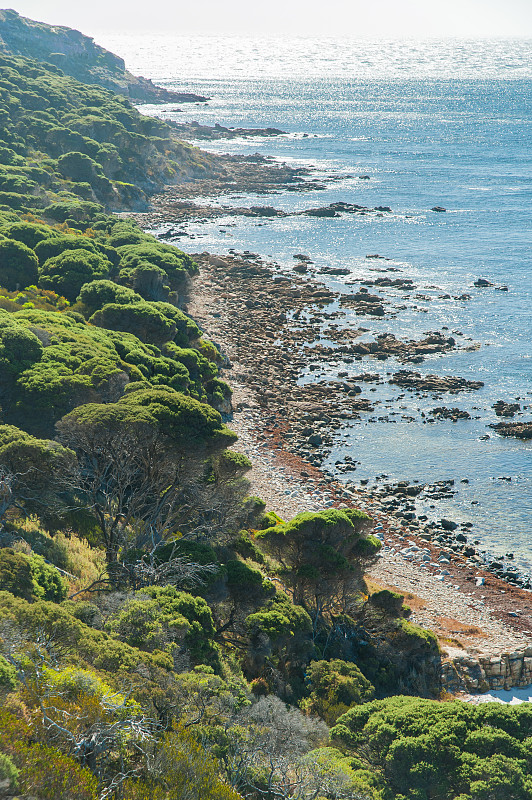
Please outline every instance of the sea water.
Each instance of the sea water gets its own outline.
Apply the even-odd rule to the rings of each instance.
[[[516,420],[532,420],[532,274],[531,241],[532,41],[376,41],[345,39],[254,39],[202,36],[111,36],[98,40],[126,58],[127,66],[165,86],[212,97],[206,105],[145,107],[143,111],[168,119],[241,127],[277,127],[287,132],[287,136],[199,143],[213,152],[270,155],[293,166],[310,166],[326,188],[320,191],[214,197],[206,202],[231,205],[271,205],[290,212],[341,201],[372,207],[390,206],[392,214],[317,219],[299,216],[265,221],[236,216],[190,225],[176,243],[188,252],[248,249],[290,268],[295,253],[307,253],[318,267],[349,267],[348,278],[322,278],[332,289],[345,289],[345,280],[382,276],[370,269],[393,267],[401,271],[381,274],[413,279],[415,292],[385,291],[402,309],[395,318],[367,319],[347,311],[342,325],[369,328],[369,338],[388,330],[401,338],[421,338],[426,331],[446,329],[462,348],[476,344],[481,347],[428,358],[421,364],[406,366],[423,374],[456,375],[486,383],[481,391],[422,398],[389,383],[364,385],[364,395],[377,402],[374,413],[348,423],[337,434],[328,467],[348,454],[357,461],[356,470],[343,478],[355,481],[385,474],[389,481],[407,480],[425,483],[455,479],[453,500],[422,508],[434,520],[444,516],[473,524],[472,535],[494,553],[515,552],[517,564],[529,570],[532,565],[532,442],[499,437],[487,425],[499,421],[492,407],[497,400],[518,402],[525,413]],[[366,358],[351,365],[334,358],[323,369],[302,371],[301,382],[335,378],[339,372],[378,371],[385,380],[403,364]],[[471,420],[424,423],[432,408],[443,405],[469,411]],[[509,288],[507,292],[472,287],[479,276]],[[365,255],[378,253],[390,261],[369,261]],[[444,214],[430,211],[436,205],[448,209]],[[471,300],[452,299],[470,293]]]

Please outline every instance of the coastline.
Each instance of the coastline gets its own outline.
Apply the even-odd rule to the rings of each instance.
[[[472,566],[464,557],[449,553],[420,530],[414,530],[408,522],[386,513],[374,492],[361,486],[351,492],[287,446],[286,433],[290,434],[290,393],[296,389],[295,377],[298,367],[287,358],[285,374],[287,401],[279,404],[277,396],[255,380],[257,371],[265,371],[264,348],[254,349],[257,343],[251,331],[259,332],[272,344],[268,329],[244,317],[244,327],[238,323],[237,305],[249,315],[249,306],[256,289],[249,277],[249,270],[272,270],[252,254],[230,258],[201,254],[195,257],[200,266],[199,274],[194,278],[186,309],[219,345],[228,362],[222,374],[233,389],[233,413],[227,424],[240,436],[235,448],[252,458],[253,466],[250,476],[252,492],[262,497],[270,509],[289,519],[298,512],[345,504],[363,509],[373,517],[376,531],[383,543],[382,557],[367,577],[371,584],[400,591],[412,609],[412,621],[435,632],[440,642],[444,664],[452,664],[451,685],[457,668],[469,673],[482,660],[496,660],[505,654],[509,657],[518,653],[530,661],[532,640],[532,593],[501,580],[479,566]],[[298,307],[312,300],[314,287],[305,289],[296,275],[286,291],[295,291],[294,301]],[[403,553],[410,548],[431,551],[429,567]],[[247,293],[233,278],[237,269],[247,274]],[[274,296],[280,285],[273,278],[270,308],[274,320]],[[442,579],[442,566],[436,566],[443,553],[450,556]],[[467,677],[459,688],[474,691],[477,687]],[[521,684],[506,680],[505,686],[524,685],[520,674]],[[279,350],[272,348],[271,355],[275,361]],[[256,360],[253,375],[253,355]]]

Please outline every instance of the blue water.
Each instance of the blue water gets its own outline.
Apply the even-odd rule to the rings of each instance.
[[[339,431],[329,465],[348,453],[360,463],[348,479],[356,481],[384,473],[392,480],[418,480],[424,483],[455,478],[457,491],[452,502],[423,510],[436,518],[445,515],[474,523],[473,534],[494,552],[514,551],[522,565],[532,566],[532,443],[500,438],[485,426],[498,420],[491,407],[497,399],[520,402],[524,414],[516,419],[532,420],[532,309],[531,206],[532,194],[531,133],[532,41],[359,42],[323,40],[242,40],[210,37],[141,39],[113,36],[103,43],[125,56],[128,66],[167,85],[212,96],[207,106],[182,106],[182,114],[148,106],[144,111],[176,120],[249,127],[272,126],[288,131],[287,137],[202,144],[213,152],[265,153],[295,166],[312,166],[328,186],[321,192],[211,198],[212,203],[273,205],[286,210],[299,210],[340,200],[368,206],[391,206],[393,214],[320,219],[296,217],[266,222],[237,217],[187,226],[192,238],[181,238],[178,245],[187,251],[245,249],[272,257],[285,269],[293,263],[293,253],[308,253],[317,266],[348,266],[353,274],[341,279],[321,278],[337,290],[348,280],[381,276],[370,269],[393,266],[418,286],[416,292],[377,291],[405,306],[394,319],[368,320],[346,311],[342,325],[369,328],[371,335],[388,330],[404,338],[417,338],[427,331],[448,327],[462,347],[478,342],[480,349],[427,358],[423,364],[407,366],[420,372],[455,375],[486,382],[479,392],[421,398],[387,383],[363,394],[378,403],[375,412]],[[384,379],[403,365],[369,359],[349,365],[334,359],[323,370],[303,372],[301,382],[336,376],[339,370],[380,372]],[[471,421],[424,423],[421,414],[438,405],[457,406],[472,413]],[[471,286],[478,276],[508,286],[508,293]],[[366,260],[369,252],[384,255],[390,262]],[[436,204],[448,210],[440,214],[429,211]],[[470,292],[470,302],[451,299]],[[378,421],[386,413],[395,423]]]

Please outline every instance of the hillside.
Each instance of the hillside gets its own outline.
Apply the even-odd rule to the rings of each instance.
[[[124,59],[96,44],[92,38],[67,27],[50,25],[32,20],[19,15],[15,10],[0,10],[0,51],[53,63],[58,66],[67,74],[89,84],[95,84],[123,95],[135,102],[155,103],[160,102],[202,102],[208,99],[191,93],[171,91],[153,84],[149,79],[135,76],[126,70]]]
[[[77,199],[79,203],[94,202],[112,210],[147,208],[147,196],[167,185],[219,172],[217,158],[178,140],[174,131],[162,121],[142,116],[126,98],[94,85],[84,84],[65,74],[58,66],[0,52],[0,204],[28,211],[44,208],[51,203]]]

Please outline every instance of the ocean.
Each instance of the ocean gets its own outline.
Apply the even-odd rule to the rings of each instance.
[[[319,219],[299,216],[266,221],[237,216],[190,224],[176,243],[187,252],[250,250],[290,268],[295,253],[307,253],[318,267],[348,267],[349,277],[319,276],[333,289],[345,288],[345,281],[380,276],[371,269],[394,267],[390,276],[413,279],[415,292],[385,290],[401,309],[395,318],[362,318],[347,310],[341,325],[368,328],[368,338],[387,331],[406,339],[422,338],[425,332],[442,330],[455,338],[461,349],[407,367],[423,374],[454,375],[485,382],[482,390],[438,398],[416,395],[384,381],[369,397],[378,402],[375,413],[345,424],[335,435],[335,445],[327,464],[334,473],[334,463],[349,454],[357,462],[355,471],[340,478],[356,482],[386,475],[389,482],[455,480],[453,499],[419,503],[418,513],[472,523],[472,537],[493,554],[515,553],[515,563],[527,572],[532,569],[532,442],[498,436],[487,425],[500,421],[492,407],[497,400],[518,403],[522,411],[513,421],[532,421],[532,273],[531,238],[532,162],[532,40],[482,40],[380,41],[341,39],[249,39],[226,36],[117,36],[100,36],[97,41],[125,58],[128,68],[167,87],[211,96],[207,105],[182,105],[180,112],[161,113],[175,107],[143,107],[142,111],[170,119],[238,127],[277,127],[287,132],[286,136],[200,143],[208,151],[247,154],[261,152],[294,166],[313,167],[313,177],[325,182],[323,191],[209,198],[213,204],[271,205],[289,212],[344,201],[369,207],[390,206],[392,213]],[[370,370],[385,378],[405,365],[368,358],[350,365],[336,358],[319,370],[304,370],[301,382]],[[425,422],[434,406],[460,407],[471,415],[471,420]],[[481,277],[509,291],[472,286]],[[367,254],[380,254],[387,262],[366,259]],[[445,207],[445,214],[430,211],[435,206]],[[469,293],[470,300],[453,299]]]

